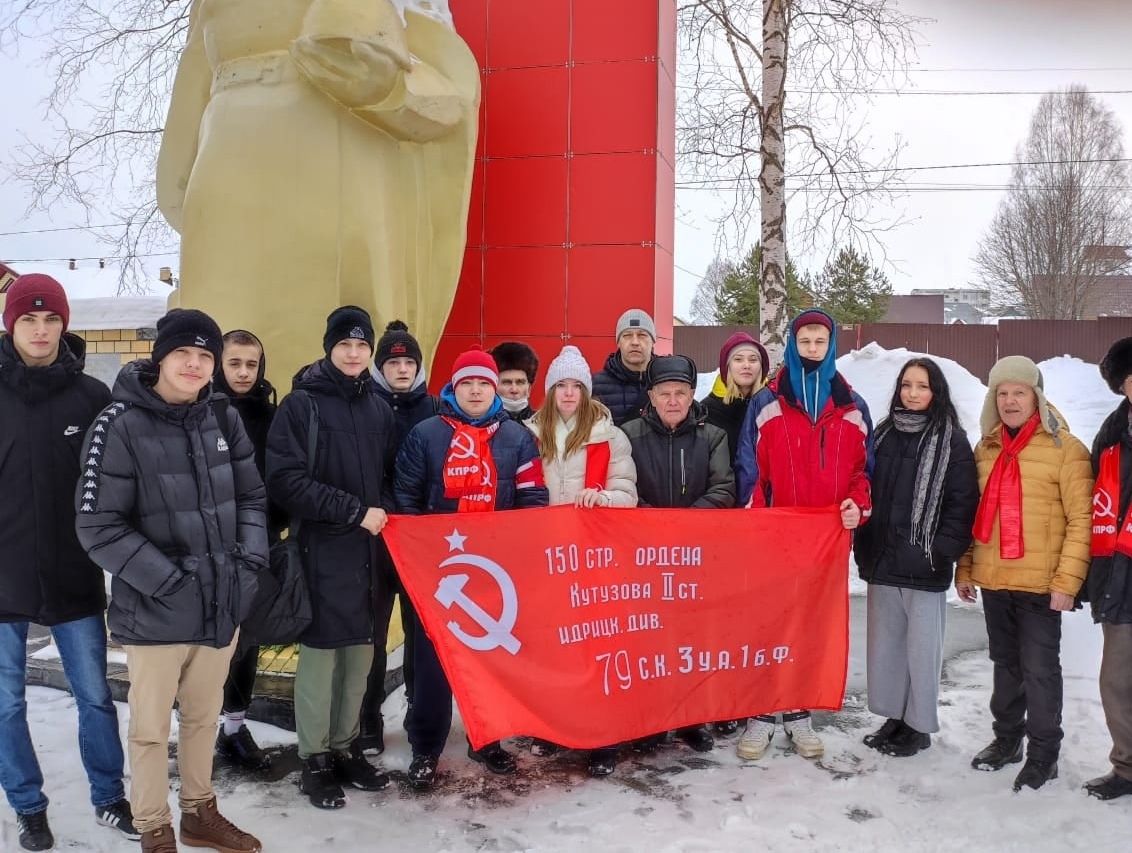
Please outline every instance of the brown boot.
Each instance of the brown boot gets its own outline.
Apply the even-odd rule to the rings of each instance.
[[[141,850],[145,853],[177,853],[176,840],[171,825],[165,825],[141,834]]]
[[[218,812],[215,797],[197,806],[196,813],[182,812],[180,840],[186,846],[211,848],[223,853],[260,853],[261,842],[253,836],[240,830]]]

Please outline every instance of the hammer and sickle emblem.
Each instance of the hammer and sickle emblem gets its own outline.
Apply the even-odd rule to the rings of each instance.
[[[1094,517],[1098,519],[1109,517],[1115,518],[1115,514],[1113,511],[1113,505],[1112,498],[1106,490],[1101,489],[1094,495],[1093,502]]]
[[[460,460],[472,458],[477,458],[477,455],[474,441],[471,436],[457,433],[453,437],[449,459],[454,460]]]
[[[518,614],[517,594],[512,580],[503,568],[493,561],[479,555],[459,554],[448,558],[439,565],[441,569],[456,565],[466,565],[481,569],[493,578],[498,585],[502,594],[503,604],[502,613],[498,619],[494,618],[464,592],[464,588],[471,578],[466,574],[449,574],[440,579],[434,598],[446,608],[458,607],[486,632],[481,636],[474,636],[465,632],[456,621],[450,621],[447,626],[454,636],[469,648],[479,651],[490,651],[500,646],[514,656],[521,649],[521,642],[512,634]]]

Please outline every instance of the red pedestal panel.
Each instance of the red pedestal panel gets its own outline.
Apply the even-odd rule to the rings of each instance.
[[[656,318],[659,351],[670,351],[672,320],[672,249],[674,228],[675,0],[448,0],[455,22],[483,69],[481,127],[468,227],[468,249],[455,302],[431,374],[434,389],[445,382],[454,356],[475,342],[489,347],[506,339],[520,339],[533,346],[543,362],[533,395],[542,399],[542,370],[566,342],[579,346],[596,372],[612,350],[615,319],[629,307],[642,307]]]

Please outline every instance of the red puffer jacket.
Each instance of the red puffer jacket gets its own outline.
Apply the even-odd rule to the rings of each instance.
[[[861,510],[864,520],[872,513],[868,471],[871,466],[872,426],[867,406],[862,398],[854,392],[839,373],[832,379],[830,396],[816,422],[812,424],[808,415],[795,398],[785,370],[753,398],[747,418],[753,425],[756,471],[751,505],[755,507],[770,506],[805,506],[816,507],[838,505],[846,498],[851,498]]]

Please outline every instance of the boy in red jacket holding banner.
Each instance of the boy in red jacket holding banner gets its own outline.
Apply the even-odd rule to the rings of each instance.
[[[845,529],[856,529],[872,512],[868,477],[872,460],[872,425],[866,403],[836,370],[836,327],[830,314],[814,309],[805,311],[792,322],[784,356],[785,364],[774,379],[752,399],[739,438],[735,464],[739,477],[739,501],[753,507],[838,506]],[[815,759],[824,753],[824,745],[812,727],[809,710],[783,713],[783,728],[801,756]],[[746,729],[736,746],[739,757],[750,760],[762,758],[775,732],[775,716],[761,715],[747,721]]]

